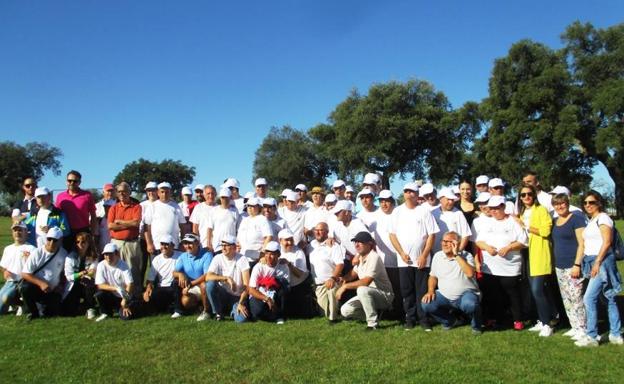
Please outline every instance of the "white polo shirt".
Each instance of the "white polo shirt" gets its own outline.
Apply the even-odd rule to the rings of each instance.
[[[336,244],[329,246],[324,243],[322,244],[315,239],[309,244],[307,249],[309,254],[310,266],[311,272],[317,285],[322,284],[332,277],[334,270],[337,265],[344,264],[344,249]]]
[[[175,265],[181,253],[181,252],[175,250],[170,257],[166,257],[161,253],[151,259],[150,267],[148,272],[147,281],[156,282],[158,287],[170,287],[173,282],[173,274],[175,267]]]
[[[217,206],[215,205],[210,205],[205,202],[196,205],[191,214],[189,221],[194,224],[198,225],[198,230],[202,247],[207,248],[208,246],[207,234],[208,224],[211,215],[213,211]]]
[[[480,228],[476,241],[482,241],[498,250],[516,241],[526,245],[528,244],[528,239],[525,231],[510,215],[502,220],[497,220],[493,218],[488,218],[483,221],[483,225],[480,224]],[[499,255],[492,256],[486,250],[482,250],[483,260],[481,270],[484,273],[497,276],[518,276],[521,272],[522,258],[520,250],[510,251],[503,258]]]
[[[172,201],[165,203],[157,199],[148,209],[145,216],[145,224],[151,226],[151,233],[154,244],[159,244],[162,237],[169,235],[173,237],[175,248],[179,245],[180,230],[179,225],[186,223],[186,221],[180,208],[176,202]]]
[[[478,286],[475,278],[468,278],[462,270],[456,259],[449,259],[443,251],[439,251],[434,255],[431,266],[430,275],[436,277],[438,281],[438,289],[444,297],[451,301],[458,300],[467,291],[471,291],[478,295],[480,294]],[[467,251],[456,257],[462,257],[468,264],[474,267],[474,257]]]
[[[232,259],[227,258],[225,255],[221,254],[216,255],[212,260],[208,270],[209,273],[213,273],[217,275],[229,277],[236,283],[236,291],[232,291],[227,283],[219,280],[218,284],[225,289],[230,294],[236,296],[240,296],[243,292],[245,288],[242,276],[242,273],[250,269],[249,263],[246,257],[238,253],[236,253]]]
[[[284,252],[283,248],[279,259],[285,259],[291,263],[301,272],[300,277],[296,277],[293,273],[291,276],[291,286],[293,287],[298,285],[302,283],[307,277],[309,273],[307,268],[305,254],[300,248],[294,247],[293,252]]]
[[[134,282],[133,281],[130,269],[124,260],[119,259],[114,267],[105,260],[99,263],[98,263],[95,280],[95,285],[106,284],[112,286],[117,289],[125,290],[127,285]],[[115,296],[122,297],[118,292],[114,292]]]
[[[440,230],[430,210],[431,206],[427,204],[418,206],[412,209],[406,207],[404,203],[392,211],[393,218],[389,232],[395,234],[403,250],[409,257],[413,264],[409,265],[405,263],[397,252],[397,264],[399,268],[413,266],[415,266],[417,259],[421,254],[426,242],[428,236],[438,234]],[[431,255],[427,259],[426,267],[430,266],[431,260]]]
[[[432,255],[441,250],[441,241],[444,234],[450,231],[456,232],[462,238],[469,238],[472,233],[463,213],[455,207],[450,211],[444,211],[439,207],[431,212],[432,213],[440,230],[440,236],[436,236],[435,242],[432,251]]]
[[[217,206],[212,209],[205,226],[208,229],[212,229],[212,246],[215,251],[221,248],[222,239],[226,236],[231,236],[236,237],[241,218],[236,208],[232,207],[225,209],[220,206]]]

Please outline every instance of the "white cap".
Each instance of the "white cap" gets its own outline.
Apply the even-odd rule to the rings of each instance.
[[[60,228],[58,227],[53,227],[49,228],[46,234],[46,238],[50,238],[59,239],[63,237],[63,234]]]
[[[174,240],[172,235],[168,234],[164,234],[159,237],[159,243],[165,243],[174,244]]]
[[[506,202],[505,198],[502,196],[491,196],[489,200],[488,201],[488,207],[497,207],[501,205],[504,205]]]
[[[158,186],[157,185],[158,189],[171,189],[171,184],[168,182],[161,182]]]
[[[299,190],[307,192],[307,187],[303,184],[297,184],[296,188],[295,186],[295,191]]]
[[[248,192],[244,195],[244,199],[248,199],[256,196],[255,195],[253,192]]]
[[[549,193],[554,195],[559,194],[565,194],[568,196],[570,196],[570,192],[568,188],[567,187],[558,185],[550,192]]]
[[[20,222],[15,222],[11,227],[11,229],[19,228],[23,229],[27,231],[28,229],[26,225],[23,221],[18,221]]]
[[[502,179],[498,178],[493,178],[489,180],[488,185],[489,188],[500,187],[504,186]]]
[[[354,192],[354,188],[350,185],[347,185],[345,188],[345,192]]]
[[[109,243],[105,245],[103,249],[102,254],[110,254],[114,253],[119,250],[118,249],[117,245],[113,243]]]
[[[262,203],[263,205],[272,206],[277,206],[277,203],[275,199],[271,197],[269,197],[264,199],[263,199]]]
[[[374,184],[376,185],[380,183],[380,178],[378,174],[376,173],[367,173],[364,177],[363,184]]]
[[[456,186],[452,186],[451,189],[454,194],[459,194],[460,192],[459,186],[455,185]]]
[[[266,245],[265,249],[266,251],[273,252],[277,251],[280,249],[280,245],[275,241],[271,241]]]
[[[257,178],[255,181],[255,185],[256,187],[262,185],[268,185],[268,184],[265,178]]]
[[[434,192],[434,188],[433,184],[429,183],[426,183],[422,185],[419,190],[419,195],[420,197],[424,197],[426,195],[430,194]]]
[[[333,203],[337,201],[337,198],[335,194],[331,193],[325,196],[324,203]]]
[[[369,195],[374,196],[374,194],[372,190],[368,188],[363,188],[358,194],[357,196],[360,197],[360,196]]]
[[[199,242],[200,240],[199,236],[193,233],[189,233],[185,234],[181,241],[184,242],[191,242],[189,243]]]
[[[200,190],[203,191],[205,189],[205,185],[203,184],[197,184],[196,186],[195,184],[194,191]]]
[[[286,197],[288,193],[293,192],[290,188],[287,188],[283,190],[280,195],[282,197]]]
[[[332,185],[332,189],[343,187],[345,187],[346,186],[344,181],[339,179],[339,180],[334,181]]]
[[[227,188],[231,187],[238,188],[239,188],[239,184],[240,185],[238,180],[234,178],[229,178],[225,181],[224,186]]]
[[[258,205],[261,206],[262,204],[262,203],[259,198],[255,197],[250,197],[247,202],[246,205],[249,206],[254,206]]]
[[[343,210],[352,211],[352,205],[350,201],[346,200],[339,200],[331,211],[331,213],[336,214],[341,211]]]
[[[183,195],[192,195],[193,193],[190,188],[191,187],[183,187],[181,193]]]
[[[388,190],[381,190],[379,194],[379,199],[393,199],[394,197],[392,191]]]
[[[439,198],[446,198],[452,200],[457,200],[458,198],[453,192],[451,188],[446,187],[441,189],[438,195]]]
[[[298,198],[297,193],[291,190],[292,191],[287,192],[284,197],[286,200],[296,202]]]
[[[282,229],[278,234],[278,238],[281,239],[294,238],[294,235],[290,229],[286,228],[284,229]]]
[[[489,181],[489,177],[485,175],[481,175],[476,178],[475,185],[486,184],[488,184]]]
[[[231,197],[231,191],[227,188],[221,188],[219,192],[218,197]]]
[[[152,181],[151,181],[147,183],[144,189],[146,190],[151,189],[156,189],[158,188],[158,184],[156,182]]]
[[[414,182],[409,182],[405,184],[403,188],[403,191],[408,190],[416,192],[418,192],[419,188],[419,186]]]
[[[487,203],[490,198],[491,198],[491,194],[488,192],[480,192],[475,200],[475,203]]]
[[[222,242],[229,244],[236,244],[236,237],[230,234],[224,234],[221,239],[221,243]]]
[[[36,189],[35,192],[34,196],[36,197],[44,195],[49,195],[50,193],[49,189],[46,187],[40,187]]]

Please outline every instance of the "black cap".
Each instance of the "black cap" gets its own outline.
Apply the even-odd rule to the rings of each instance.
[[[362,232],[357,233],[352,239],[353,242],[358,242],[365,243],[374,242],[373,238],[369,232],[362,231]]]

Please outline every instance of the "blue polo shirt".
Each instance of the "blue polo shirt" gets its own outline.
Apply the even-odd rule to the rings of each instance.
[[[175,265],[175,272],[184,272],[191,280],[195,280],[207,272],[213,256],[211,252],[204,250],[200,248],[198,255],[195,256],[188,252],[185,252],[180,255]]]

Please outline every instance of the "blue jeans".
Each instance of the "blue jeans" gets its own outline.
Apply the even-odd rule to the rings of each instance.
[[[422,303],[422,307],[424,312],[431,315],[445,327],[450,327],[454,321],[454,318],[449,309],[457,309],[471,316],[471,327],[476,330],[481,330],[482,320],[479,297],[474,292],[470,291],[464,292],[460,298],[452,301],[448,299],[439,292],[439,290],[436,290],[434,300],[428,303]]]
[[[9,306],[16,304],[19,300],[19,293],[17,289],[17,282],[10,280],[5,282],[4,286],[0,290],[0,314],[3,314],[7,312]]]
[[[547,285],[550,275],[541,275],[539,276],[529,276],[530,289],[537,308],[538,318],[543,324],[548,324],[552,320],[554,304],[550,292],[551,288]]]
[[[206,288],[211,307],[214,314],[218,314],[224,316],[227,314],[231,315],[235,322],[240,323],[247,321],[247,318],[238,313],[237,309],[240,298],[240,296],[236,296],[229,293],[228,291],[215,281],[208,281],[206,284]]]
[[[587,335],[593,338],[598,337],[598,315],[597,310],[598,300],[601,292],[607,300],[607,306],[610,329],[610,334],[614,336],[619,336],[621,324],[619,313],[615,299],[621,288],[621,277],[617,269],[613,253],[609,251],[602,261],[598,274],[594,277],[590,279],[583,299],[587,316]],[[592,255],[585,255],[583,262],[583,273],[586,277],[590,277],[590,273],[595,261],[596,256]]]

